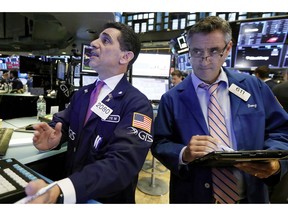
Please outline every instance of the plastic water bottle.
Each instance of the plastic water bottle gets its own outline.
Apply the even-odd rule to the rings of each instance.
[[[39,117],[45,117],[46,113],[46,102],[43,96],[44,95],[40,95],[38,100],[37,101],[37,119],[39,119]]]

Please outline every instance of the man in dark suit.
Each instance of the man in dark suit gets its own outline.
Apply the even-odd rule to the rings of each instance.
[[[274,87],[272,91],[273,91],[274,94],[277,98],[280,103],[288,114],[288,81],[285,81],[281,83]]]
[[[153,140],[152,133],[152,122],[153,112],[152,107],[147,97],[129,83],[125,74],[137,58],[141,45],[137,34],[129,27],[120,23],[108,23],[100,34],[99,38],[91,42],[91,53],[89,66],[95,70],[99,76],[95,83],[83,87],[73,94],[70,104],[66,109],[54,115],[51,124],[41,123],[33,127],[36,131],[33,140],[35,147],[40,150],[50,150],[56,148],[64,142],[67,142],[66,178],[61,180],[47,193],[31,202],[34,203],[54,203],[58,200],[68,203],[84,203],[92,199],[104,203],[135,203],[135,191],[139,174]],[[43,181],[30,182],[26,190],[31,195],[45,185]],[[96,102],[91,103],[90,97],[94,91],[97,82],[104,84],[100,91]],[[89,109],[93,112],[86,119],[86,114]],[[61,192],[64,196],[64,200],[61,199]],[[89,108],[89,103],[94,106]]]
[[[262,66],[260,66],[256,68],[254,72],[255,76],[259,78],[267,84],[270,88],[270,89],[274,89],[272,88],[278,84],[268,75],[272,72],[270,72],[270,68],[268,66],[264,65]]]
[[[222,110],[224,118],[222,128],[227,128],[228,143],[230,143],[230,150],[264,150],[283,149],[288,150],[288,116],[276,100],[268,86],[254,76],[231,72],[221,67],[232,48],[232,33],[228,22],[218,17],[213,16],[204,19],[193,25],[187,35],[187,42],[189,49],[193,71],[187,78],[162,96],[154,126],[154,140],[151,148],[153,155],[171,171],[170,182],[170,203],[219,203],[220,198],[215,196],[217,187],[213,178],[216,174],[211,172],[213,167],[205,167],[191,163],[196,159],[214,151],[222,151],[223,141],[213,135],[210,124],[212,119],[208,114],[210,109],[210,94],[202,86],[208,86],[212,88],[215,84],[219,86],[213,99],[217,101],[219,105],[217,109]],[[232,171],[229,177],[233,176],[237,179],[233,182],[237,184],[234,188],[236,196],[231,197],[222,193],[226,197],[231,198],[229,202],[222,200],[221,203],[269,203],[269,185],[277,184],[287,170],[288,166],[287,161],[272,160],[266,163],[248,162],[238,163],[229,167]],[[217,183],[223,183],[222,178]],[[221,175],[226,176],[227,171]],[[232,185],[231,180],[228,186]]]

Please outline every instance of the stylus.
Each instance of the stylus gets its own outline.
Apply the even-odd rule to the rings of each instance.
[[[50,184],[45,187],[44,187],[39,190],[33,195],[24,197],[24,198],[14,203],[17,204],[25,204],[33,200],[42,195],[48,191],[54,186],[58,183],[56,182],[54,182]]]

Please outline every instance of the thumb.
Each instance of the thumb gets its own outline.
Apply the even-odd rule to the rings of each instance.
[[[60,122],[58,122],[55,126],[54,131],[55,129],[55,134],[57,135],[61,134],[62,127],[62,123]]]
[[[43,187],[45,187],[47,185],[44,180],[40,179],[35,179],[37,180],[32,181],[31,180],[25,188],[25,191],[27,195],[33,195],[39,190]]]

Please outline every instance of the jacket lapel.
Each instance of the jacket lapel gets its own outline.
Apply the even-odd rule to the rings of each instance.
[[[180,89],[179,90],[179,97],[182,103],[185,105],[187,109],[187,113],[191,113],[196,121],[205,133],[205,134],[209,134],[208,131],[204,116],[203,115],[200,104],[197,98],[196,92],[192,83],[191,76],[190,74],[183,82],[182,88]]]

